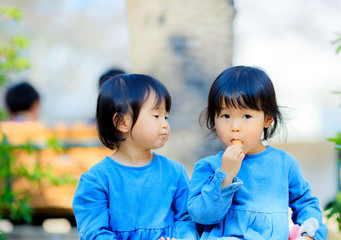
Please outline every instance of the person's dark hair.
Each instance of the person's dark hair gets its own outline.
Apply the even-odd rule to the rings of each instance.
[[[208,98],[208,106],[203,112],[201,116],[205,121],[207,127],[211,132],[216,134],[215,123],[215,117],[220,114],[222,108],[222,104],[225,103],[227,107],[232,107],[236,108],[240,107],[245,108],[249,108],[255,110],[260,110],[274,118],[274,121],[269,128],[264,128],[263,133],[263,139],[267,140],[273,136],[276,130],[277,126],[282,120],[282,116],[277,103],[275,91],[272,82],[266,73],[259,68],[243,66],[235,66],[225,70],[216,78],[211,87]]]
[[[39,94],[32,85],[25,81],[13,85],[8,88],[6,92],[5,97],[6,106],[9,112],[13,114],[18,112],[30,110],[33,104],[37,101],[39,101],[40,97]]]
[[[117,75],[124,74],[126,73],[122,70],[118,68],[111,68],[105,72],[100,76],[98,84],[98,88],[100,89],[104,83],[106,81],[112,77]]]
[[[154,78],[146,75],[138,74],[121,74],[113,77],[107,80],[103,85],[100,90],[97,102],[96,118],[98,135],[102,143],[107,147],[111,149],[117,149],[119,146],[121,141],[125,140],[120,131],[115,127],[123,118],[126,113],[131,114],[132,118],[132,129],[138,118],[142,106],[148,97],[151,91],[155,92],[156,98],[155,107],[158,107],[165,100],[166,111],[169,112],[171,107],[171,97],[167,89],[161,82]]]

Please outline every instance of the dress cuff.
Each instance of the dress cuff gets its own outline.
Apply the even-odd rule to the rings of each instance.
[[[243,183],[239,178],[235,177],[230,185],[227,186],[223,189],[221,189],[223,180],[225,179],[226,175],[227,174],[219,169],[217,169],[213,178],[214,183],[215,187],[215,190],[213,195],[215,200],[219,199],[221,196],[222,195],[228,195],[237,190],[241,187]]]

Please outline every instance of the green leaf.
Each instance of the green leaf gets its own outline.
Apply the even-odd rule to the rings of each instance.
[[[0,109],[0,121],[4,120],[8,118],[8,116],[7,112],[3,111],[5,110]]]
[[[53,149],[56,153],[61,152],[62,152],[66,149],[61,141],[56,138],[57,137],[52,137],[47,140],[47,147]]]
[[[29,60],[25,57],[19,57],[15,59],[13,63],[14,67],[15,70],[17,71],[21,71],[27,69],[30,65]]]
[[[8,19],[21,20],[23,15],[22,14],[21,10],[17,7],[5,7],[1,9],[0,8],[1,12],[0,10],[1,15],[3,15],[8,21]]]
[[[341,45],[337,48],[336,53],[339,53],[341,50]]]
[[[333,142],[338,145],[341,145],[341,133],[340,132],[338,133],[337,134],[335,138],[327,138],[327,140]]]
[[[20,49],[27,48],[29,45],[29,41],[26,37],[19,35],[17,35],[12,38],[12,43],[17,47]]]

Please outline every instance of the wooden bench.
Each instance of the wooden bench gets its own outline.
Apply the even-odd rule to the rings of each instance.
[[[16,162],[24,164],[28,169],[33,167],[38,160],[43,168],[46,169],[50,166],[57,177],[63,174],[70,174],[78,181],[82,173],[83,173],[106,156],[113,154],[110,150],[102,146],[98,139],[94,125],[79,123],[68,126],[64,124],[57,124],[53,127],[49,127],[37,122],[0,122],[0,130],[7,135],[9,143],[16,145],[21,144],[25,144],[28,140],[35,146],[39,147],[38,151],[30,154],[23,150],[19,150],[15,152]],[[30,197],[30,203],[34,210],[34,214],[43,216],[56,217],[73,217],[72,204],[73,196],[77,185],[66,184],[61,186],[56,186],[47,181],[43,181],[38,184],[33,184],[22,178],[12,181],[12,186],[15,191],[25,191]],[[46,147],[46,143],[50,138],[55,138],[65,146],[65,150],[58,152]]]

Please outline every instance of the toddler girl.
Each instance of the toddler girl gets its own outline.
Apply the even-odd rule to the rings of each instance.
[[[135,74],[114,76],[103,84],[100,90],[97,103],[96,119],[99,138],[105,146],[114,151],[112,155],[105,158],[81,176],[73,201],[73,208],[81,240],[120,239],[143,239],[154,240],[166,238],[187,239],[197,239],[195,224],[190,220],[187,210],[188,186],[188,177],[184,167],[177,162],[152,152],[151,149],[162,148],[168,139],[170,132],[168,121],[168,116],[171,106],[171,98],[165,86],[157,80],[149,76]]]
[[[312,196],[310,187],[303,177],[298,163],[293,157],[284,151],[273,147],[264,145],[261,141],[270,139],[274,134],[276,129],[282,118],[277,103],[274,88],[270,79],[262,70],[253,67],[237,66],[225,70],[217,78],[211,87],[208,98],[208,105],[204,112],[205,114],[206,125],[211,132],[216,134],[222,143],[226,146],[226,150],[200,160],[195,166],[190,183],[190,189],[188,205],[188,211],[193,221],[204,225],[201,239],[235,239],[268,240],[272,239],[287,240],[289,236],[288,207],[292,209],[292,221],[300,225],[306,220],[312,217],[317,219],[320,227],[316,233],[314,239],[326,240],[327,228],[322,223],[322,216],[317,198]],[[303,237],[307,239],[313,239],[308,236]]]

